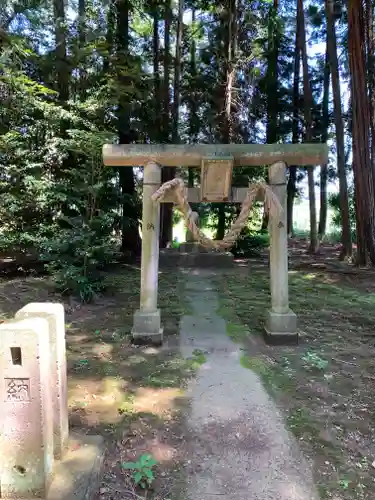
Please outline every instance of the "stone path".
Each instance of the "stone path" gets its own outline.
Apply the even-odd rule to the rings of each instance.
[[[217,295],[212,286],[209,271],[193,270],[186,274],[186,293],[193,309],[193,316],[183,316],[181,326],[180,345],[183,356],[190,357],[194,350],[205,351],[207,360],[201,367],[196,379],[191,381],[188,388],[191,408],[187,423],[190,436],[190,459],[187,492],[187,500],[207,500],[215,498],[226,500],[319,500],[312,481],[311,472],[295,441],[285,428],[281,414],[264,389],[259,379],[254,373],[240,365],[241,350],[227,337],[225,321],[218,316],[216,312],[218,306]]]

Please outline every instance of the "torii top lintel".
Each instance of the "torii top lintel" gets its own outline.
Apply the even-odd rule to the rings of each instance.
[[[103,160],[105,166],[143,166],[149,162],[154,161],[162,166],[173,167],[200,167],[202,158],[210,156],[233,156],[233,166],[254,166],[270,165],[281,160],[288,165],[307,166],[321,165],[328,161],[328,145],[320,143],[305,144],[268,144],[264,145],[250,144],[199,144],[179,145],[151,144],[141,145],[137,144],[125,145],[119,145],[107,144],[103,146]]]

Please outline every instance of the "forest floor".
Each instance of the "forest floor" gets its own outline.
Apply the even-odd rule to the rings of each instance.
[[[299,317],[301,337],[299,346],[281,347],[266,346],[261,335],[265,311],[270,304],[268,271],[265,258],[240,263],[233,269],[217,271],[215,279],[220,296],[219,314],[226,319],[228,336],[244,345],[244,355],[242,363],[259,374],[280,407],[284,410],[288,427],[296,436],[306,456],[313,464],[315,477],[322,499],[355,500],[375,498],[375,315],[375,270],[358,270],[338,262],[338,249],[331,246],[323,247],[320,255],[314,258],[307,256],[304,242],[291,243],[290,299],[292,308]],[[109,290],[92,304],[84,305],[54,294],[46,276],[8,277],[0,280],[0,311],[2,319],[10,318],[19,308],[32,301],[64,301],[66,313],[70,423],[71,428],[105,436],[108,449],[99,500],[137,499],[143,493],[135,488],[131,473],[120,466],[150,452],[158,462],[152,491],[146,493],[149,500],[182,500],[185,481],[183,468],[187,456],[184,420],[188,403],[184,397],[185,381],[204,360],[200,359],[184,360],[179,353],[178,330],[181,317],[189,312],[184,293],[183,275],[176,271],[161,272],[159,302],[162,311],[166,340],[162,348],[135,347],[130,344],[128,334],[132,325],[133,312],[138,307],[140,268],[125,265],[108,275]]]
[[[233,271],[217,274],[216,281],[221,297],[219,314],[226,319],[228,335],[245,346],[246,356],[242,361],[247,367],[258,373],[278,404],[284,411],[289,429],[295,434],[305,455],[311,460],[321,499],[354,500],[375,498],[375,309],[375,271],[368,269],[357,269],[338,262],[338,247],[322,246],[320,255],[314,258],[307,255],[304,241],[290,244],[290,306],[298,316],[301,336],[299,346],[271,347],[264,344],[262,326],[265,310],[270,304],[268,268],[262,260],[255,259]]]
[[[183,395],[184,382],[199,365],[200,359],[184,360],[179,353],[178,333],[180,318],[188,312],[182,301],[182,278],[178,271],[159,274],[159,302],[162,312],[165,340],[163,348],[139,347],[132,345],[129,338],[134,312],[139,306],[140,268],[124,265],[108,275],[108,289],[105,295],[91,304],[81,304],[73,300],[65,299],[54,293],[47,278],[35,276],[6,278],[0,281],[0,321],[12,317],[16,311],[28,303],[36,301],[57,301],[65,304],[67,348],[70,429],[104,436],[107,449],[104,475],[98,499],[103,500],[133,500],[145,497],[143,491],[135,487],[131,471],[122,468],[122,464],[139,459],[143,455],[150,453],[157,461],[153,490],[147,492],[147,498],[157,500],[180,499],[180,492],[184,487],[183,476],[180,471],[184,457],[184,429],[182,418],[186,405]]]

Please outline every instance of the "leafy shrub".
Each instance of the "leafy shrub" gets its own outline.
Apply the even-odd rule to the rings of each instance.
[[[240,236],[240,237],[232,248],[231,251],[234,256],[240,258],[247,258],[261,255],[260,254],[261,250],[269,245],[269,236],[267,232],[249,232]]]
[[[120,225],[120,212],[121,200],[114,169],[103,168],[101,148],[103,143],[112,141],[112,134],[101,132],[94,124],[93,116],[102,111],[90,100],[79,105],[70,105],[68,111],[55,101],[55,92],[32,80],[24,73],[22,61],[27,57],[18,50],[16,55],[9,54],[7,64],[0,60],[1,80],[1,91],[7,95],[7,103],[0,109],[1,122],[3,129],[0,135],[0,215],[2,222],[0,233],[0,250],[15,255],[31,254],[42,259],[60,291],[76,294],[84,301],[89,301],[104,286],[100,268],[115,257],[117,245],[114,236]]]
[[[340,206],[339,193],[335,193],[330,195],[328,200],[329,204],[333,211],[332,224],[333,222],[334,227],[340,230],[342,226],[341,221]],[[348,191],[349,203],[349,218],[350,226],[352,237],[352,241],[355,242],[356,240],[356,215],[355,211],[354,190],[352,186]]]
[[[51,273],[55,283],[61,292],[77,295],[85,302],[89,302],[103,287],[103,281],[100,269],[115,258],[117,245],[113,234],[120,222],[119,216],[116,210],[118,201],[115,191],[115,187],[111,181],[111,171],[103,167],[101,156],[101,146],[104,139],[98,134],[72,130],[68,132],[71,138],[61,141],[59,152],[63,155],[68,153],[73,160],[79,152],[80,167],[69,169],[66,175],[54,183],[50,192],[51,205],[55,204],[55,214],[54,222],[49,228],[49,234],[44,237],[39,246],[43,260],[47,263],[47,268]]]
[[[136,484],[143,488],[150,487],[154,481],[155,477],[153,469],[157,462],[151,455],[147,454],[141,456],[137,462],[126,462],[122,463],[122,468],[126,470],[133,470],[133,479]]]

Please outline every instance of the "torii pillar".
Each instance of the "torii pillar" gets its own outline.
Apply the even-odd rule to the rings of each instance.
[[[140,341],[155,344],[161,344],[163,339],[163,329],[161,325],[161,313],[157,306],[158,290],[159,248],[160,216],[160,203],[153,203],[152,196],[158,189],[161,183],[161,168],[156,162],[148,162],[144,168],[143,193],[142,218],[142,243],[141,266],[140,307],[134,314],[133,321],[132,337],[135,342]]]
[[[270,274],[271,296],[271,309],[267,311],[265,325],[266,341],[273,344],[284,343],[294,343],[298,341],[297,324],[297,318],[294,312],[290,309],[289,304],[288,265],[288,245],[286,211],[287,196],[286,183],[286,167],[285,163],[280,161],[273,164],[269,167],[269,182],[275,195],[278,197],[282,210],[281,214],[279,218],[270,218],[269,223],[270,245]]]

